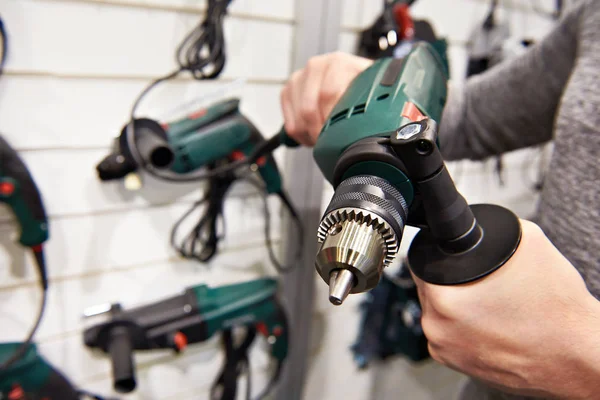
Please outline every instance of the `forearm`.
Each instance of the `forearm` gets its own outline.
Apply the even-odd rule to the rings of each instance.
[[[480,159],[496,154],[545,142],[552,138],[555,115],[565,86],[575,62],[578,36],[578,9],[570,11],[549,35],[523,55],[515,59],[506,61],[486,72],[467,80],[463,87],[451,87],[449,100],[443,114],[440,127],[441,150],[445,158],[450,160],[463,158]]]

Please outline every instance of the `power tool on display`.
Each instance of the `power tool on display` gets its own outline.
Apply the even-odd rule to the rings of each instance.
[[[124,127],[111,153],[97,165],[99,179],[106,181],[124,178],[142,168],[159,178],[171,182],[194,181],[208,179],[208,190],[203,199],[195,204],[175,225],[171,235],[171,243],[180,255],[206,262],[216,254],[218,241],[222,238],[217,232],[217,221],[223,218],[223,202],[228,191],[236,180],[246,178],[240,172],[257,171],[264,182],[264,188],[258,185],[261,193],[277,195],[296,223],[299,233],[298,240],[302,239],[302,228],[296,210],[282,187],[281,177],[275,160],[270,153],[281,144],[292,147],[297,145],[282,131],[269,141],[265,140],[258,130],[239,110],[239,99],[234,98],[217,103],[174,121],[161,123],[147,118],[136,119]],[[176,243],[177,231],[181,222],[203,203],[208,203],[205,212],[196,226],[180,245]],[[267,223],[265,227],[265,236],[273,263],[278,270],[288,270],[277,262],[270,245],[270,231]],[[265,212],[268,222],[270,218],[266,205]],[[256,186],[255,180],[247,180]],[[197,171],[205,167],[207,171]]]
[[[317,233],[320,246],[315,262],[318,273],[329,286],[329,300],[339,306],[349,294],[371,290],[379,283],[384,267],[390,264],[397,254],[405,225],[421,228],[411,244],[408,254],[409,267],[416,276],[430,283],[447,285],[469,282],[489,274],[504,264],[512,255],[520,242],[521,230],[519,219],[510,211],[499,206],[488,204],[469,205],[458,192],[445,166],[438,146],[437,127],[446,99],[447,77],[442,60],[432,46],[424,42],[414,44],[410,53],[402,59],[381,59],[357,76],[332,111],[323,127],[313,151],[314,158],[326,179],[333,185],[335,192],[321,220]]]
[[[118,304],[104,308],[101,312],[109,311],[109,320],[86,329],[84,333],[84,342],[87,347],[101,350],[110,356],[112,364],[113,383],[116,391],[127,394],[136,388],[136,375],[132,355],[134,351],[150,351],[154,349],[171,349],[181,353],[188,345],[204,341],[219,333],[225,350],[225,363],[211,390],[211,399],[236,400],[237,381],[240,374],[247,370],[249,378],[250,368],[248,351],[257,333],[264,335],[270,348],[271,355],[276,364],[275,372],[270,382],[258,398],[262,398],[270,392],[277,381],[288,351],[288,326],[285,312],[277,298],[277,282],[269,277],[246,282],[218,287],[203,285],[190,287],[181,295],[125,311]],[[239,345],[234,342],[233,328],[245,328],[245,337]],[[97,310],[88,310],[86,316],[99,315]],[[247,384],[248,399],[250,390]]]
[[[45,307],[48,282],[43,247],[43,243],[49,238],[48,222],[41,196],[33,178],[22,159],[4,138],[0,136],[0,201],[10,207],[21,229],[19,239],[20,244],[31,249],[37,269],[42,290],[42,297],[37,318],[27,337],[20,346],[16,346],[14,353],[0,362],[0,375],[8,369],[25,354],[42,319]]]
[[[422,312],[415,283],[411,276],[406,262],[402,262],[398,271],[392,275],[384,273],[379,284],[368,294],[366,299],[360,306],[362,315],[359,332],[356,342],[351,347],[357,366],[362,369],[367,367],[370,362],[376,360],[385,360],[395,355],[404,355],[414,362],[418,362],[429,358],[428,344],[420,322]]]
[[[356,55],[372,59],[387,57],[403,58],[409,52],[415,42],[420,41],[428,42],[439,52],[448,72],[447,47],[446,39],[438,38],[433,27],[430,22],[426,20],[414,19],[411,14],[410,8],[416,0],[384,0],[382,12],[372,25],[361,32],[357,45]]]
[[[0,400],[79,400],[83,399],[104,400],[112,400],[75,388],[65,376],[40,355],[35,344],[30,342],[26,347],[22,357],[14,363],[11,368],[0,373]],[[0,362],[4,362],[21,347],[24,343],[0,343]]]

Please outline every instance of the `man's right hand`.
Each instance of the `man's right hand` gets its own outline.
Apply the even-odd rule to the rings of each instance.
[[[328,116],[353,79],[361,72],[371,65],[372,61],[368,59],[340,52],[336,52],[313,57],[309,61],[305,67],[293,73],[283,89],[281,95],[281,102],[284,116],[286,133],[292,138],[305,146],[314,146],[321,130]]]

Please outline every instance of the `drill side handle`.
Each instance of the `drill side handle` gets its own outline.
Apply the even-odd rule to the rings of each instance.
[[[391,146],[405,164],[408,174],[420,196],[428,229],[422,229],[412,242],[408,255],[409,265],[414,274],[425,281],[436,284],[459,284],[476,280],[498,269],[512,256],[518,246],[521,236],[521,227],[518,217],[508,210],[497,205],[485,204],[469,206],[455,186],[446,168],[437,145],[437,124],[431,118],[402,126],[391,138]]]

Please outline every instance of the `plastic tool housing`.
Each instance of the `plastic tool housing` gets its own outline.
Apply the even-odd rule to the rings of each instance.
[[[323,128],[314,150],[314,157],[325,177],[336,190],[319,226],[318,237],[322,245],[316,259],[316,268],[326,283],[336,286],[335,293],[356,293],[371,289],[377,285],[384,268],[392,262],[398,250],[404,228],[406,224],[422,228],[409,251],[409,263],[413,272],[426,281],[441,284],[458,284],[479,278],[498,268],[513,254],[520,240],[520,226],[517,216],[502,207],[491,205],[478,205],[470,207],[456,189],[445,167],[438,145],[436,120],[440,119],[446,98],[446,76],[444,66],[437,52],[428,44],[420,43],[403,59],[384,59],[376,62],[356,78],[335,107]],[[340,274],[344,270],[350,270],[355,279],[348,279],[348,273]],[[336,279],[344,275],[344,288]],[[339,296],[331,300],[333,304],[341,304]]]

